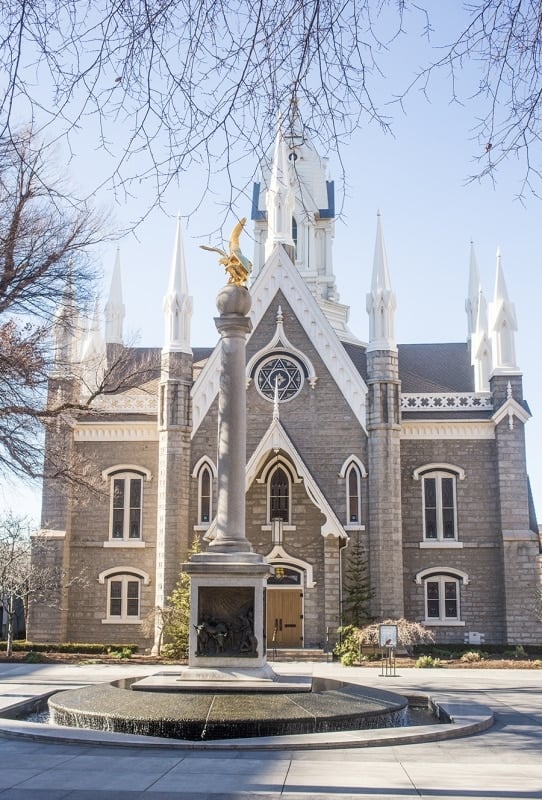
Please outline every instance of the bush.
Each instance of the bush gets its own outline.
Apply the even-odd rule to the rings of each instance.
[[[434,658],[429,655],[423,655],[418,658],[415,663],[415,668],[441,668],[443,665],[442,661],[438,658]]]
[[[132,654],[136,652],[139,647],[135,644],[78,643],[65,642],[59,643],[37,643],[25,641],[15,641],[13,644],[13,650],[18,652],[51,653],[81,654],[98,655],[106,655],[113,651],[121,651],[126,648],[130,650]],[[5,646],[5,642],[0,642],[0,647]]]
[[[466,663],[477,663],[483,660],[483,657],[481,653],[477,651],[468,651],[462,655],[460,661]]]
[[[352,625],[343,626],[338,629],[340,640],[335,647],[333,651],[334,655],[338,658],[344,666],[351,666],[360,661],[360,648],[359,629]]]
[[[32,664],[35,663],[42,663],[47,660],[45,656],[41,653],[31,650],[24,656],[24,662]]]
[[[112,657],[124,660],[130,659],[133,653],[131,647],[124,647],[121,649],[110,649],[109,653]]]
[[[399,619],[388,619],[381,622],[383,623],[373,623],[364,627],[359,630],[359,640],[361,644],[379,645],[379,624],[393,625],[397,625],[398,633],[398,645],[406,649],[410,655],[414,645],[434,642],[434,634],[420,623],[401,618]]]

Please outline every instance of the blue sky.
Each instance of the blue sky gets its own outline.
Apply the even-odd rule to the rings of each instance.
[[[526,426],[528,466],[538,514],[542,519],[542,373],[539,367],[537,325],[542,295],[540,200],[527,194],[521,202],[523,166],[513,159],[501,166],[493,181],[467,181],[480,166],[474,157],[486,158],[472,131],[482,108],[479,99],[468,100],[479,78],[477,63],[471,63],[462,78],[464,105],[451,101],[451,85],[445,73],[436,76],[430,88],[429,101],[417,90],[408,96],[403,112],[397,104],[384,105],[432,54],[417,35],[410,34],[386,57],[385,73],[377,85],[383,111],[391,117],[392,133],[386,133],[375,124],[366,124],[345,144],[341,152],[347,184],[343,183],[338,158],[329,153],[331,170],[342,211],[335,228],[334,267],[341,301],[351,305],[350,328],[364,341],[369,331],[364,299],[369,290],[377,211],[381,211],[393,287],[397,298],[396,333],[398,342],[465,341],[468,332],[464,306],[467,293],[470,241],[474,241],[480,274],[487,301],[493,297],[497,250],[500,246],[509,296],[515,304],[519,329],[516,339],[517,361],[524,374],[524,392],[533,416]],[[166,288],[177,213],[191,216],[183,221],[189,285],[194,301],[192,345],[212,345],[218,339],[213,321],[216,293],[223,283],[223,272],[211,255],[198,249],[222,217],[229,186],[218,167],[205,202],[194,212],[194,198],[201,194],[206,177],[195,169],[169,188],[162,210],[154,210],[135,232],[119,241],[127,318],[124,326],[142,345],[161,346],[163,333],[162,300]],[[127,202],[117,203],[105,190],[96,197],[120,229],[128,225],[149,203],[153,187],[142,185]],[[103,163],[88,132],[81,132],[76,156],[67,168],[74,183],[85,188],[91,186],[97,164]],[[3,502],[38,517],[38,490],[34,489],[17,498],[11,487]],[[238,184],[249,187],[256,157],[250,154],[231,168]],[[102,264],[106,293],[115,257],[116,244],[103,244],[97,260]],[[225,219],[224,238],[228,236],[236,216],[250,216],[249,190]],[[247,255],[252,252],[250,225],[242,246]],[[448,11],[440,9],[440,24],[452,26]]]

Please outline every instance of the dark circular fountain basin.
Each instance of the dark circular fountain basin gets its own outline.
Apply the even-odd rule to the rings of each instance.
[[[404,724],[408,700],[400,695],[327,679],[314,679],[312,691],[304,693],[292,692],[266,694],[253,691],[233,691],[228,693],[152,692],[133,691],[126,685],[103,684],[59,692],[48,700],[52,719],[55,724],[91,729],[195,741],[353,730],[388,727]]]

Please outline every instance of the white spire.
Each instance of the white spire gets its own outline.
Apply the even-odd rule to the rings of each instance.
[[[479,292],[481,287],[474,246],[474,244],[471,240],[470,249],[470,256],[469,279],[468,296],[465,302],[465,307],[467,315],[468,325],[468,337],[472,336],[476,329],[477,324],[478,306]]]
[[[70,260],[67,272],[65,286],[60,304],[56,313],[52,332],[55,340],[55,350],[53,372],[54,376],[68,376],[71,371],[71,365],[76,356],[76,337],[78,317],[78,310],[76,304],[72,278],[72,265]]]
[[[118,247],[117,250],[110,288],[109,297],[104,309],[105,315],[105,339],[106,343],[119,344],[123,344],[123,320],[125,316],[125,307],[123,303],[120,261],[120,252]]]
[[[188,293],[188,284],[182,236],[181,218],[178,214],[176,232],[167,293],[164,298],[163,306],[165,321],[165,334],[163,352],[183,352],[191,354],[190,339],[190,328],[193,306],[192,299]]]
[[[481,288],[479,290],[477,303],[478,309],[475,328],[471,335],[471,362],[474,368],[475,388],[476,392],[489,392],[489,379],[492,369],[491,342],[488,333],[488,326],[487,303]]]
[[[392,289],[382,228],[380,212],[377,213],[377,230],[374,255],[371,291],[367,296],[366,306],[369,316],[369,340],[368,351],[383,350],[397,351],[394,332],[394,314],[396,306],[395,294]]]
[[[83,394],[93,392],[102,382],[106,366],[106,348],[104,339],[101,334],[100,304],[99,297],[96,295],[92,317],[90,318],[87,333],[82,344],[81,356],[82,378],[83,384],[82,388]]]
[[[283,244],[293,248],[294,244],[292,236],[292,221],[295,199],[290,180],[289,171],[288,152],[279,122],[279,127],[276,135],[269,187],[267,191],[266,203],[267,217],[267,238],[265,244],[265,259],[269,258],[277,244]]]
[[[497,264],[494,299],[489,308],[489,334],[492,342],[493,372],[499,374],[518,373],[519,369],[516,362],[515,345],[515,333],[517,329],[517,324],[514,304],[510,302],[503,273],[500,248],[497,252]]]

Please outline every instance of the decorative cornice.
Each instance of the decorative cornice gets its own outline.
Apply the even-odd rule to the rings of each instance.
[[[447,412],[471,410],[480,411],[493,410],[493,402],[491,393],[482,393],[478,392],[472,393],[467,392],[463,393],[402,393],[401,398],[401,411],[428,411]]]
[[[446,440],[455,439],[486,440],[491,440],[495,438],[495,430],[493,422],[445,421],[408,421],[402,420],[400,439],[414,439],[421,440],[442,439]]]
[[[110,423],[100,420],[90,423],[76,423],[74,430],[74,442],[102,441],[158,441],[159,437],[156,422],[138,422]]]
[[[133,392],[124,392],[120,394],[104,394],[97,397],[92,404],[92,408],[96,410],[119,413],[147,413],[158,414],[158,399],[156,390],[146,392],[139,389]]]

